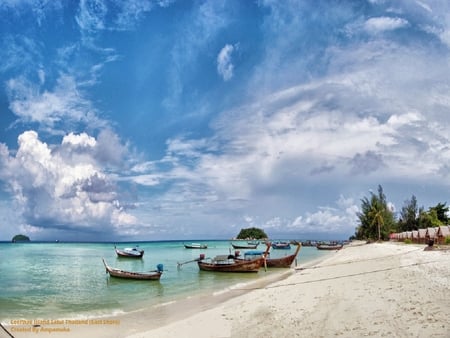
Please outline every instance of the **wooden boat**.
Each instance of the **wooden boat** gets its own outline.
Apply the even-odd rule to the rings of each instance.
[[[267,267],[280,268],[290,268],[292,264],[296,258],[301,248],[301,243],[297,243],[297,247],[295,252],[294,254],[279,258],[267,258],[266,261]]]
[[[226,272],[258,272],[261,266],[263,266],[270,248],[268,244],[267,248],[262,257],[260,257],[253,259],[240,259],[232,255],[227,255],[217,256],[213,259],[199,259],[197,262],[199,269],[203,271]]]
[[[250,244],[248,243],[247,245],[243,244],[237,244],[231,243],[232,247],[235,249],[256,249],[259,244],[260,243],[256,244]]]
[[[200,270],[204,271],[225,272],[258,272],[264,261],[264,258],[260,258],[251,260],[236,260],[228,256],[220,257],[222,256],[217,256],[209,262],[205,260],[201,260],[197,261]]]
[[[259,241],[251,240],[253,241],[248,241],[247,244],[252,245],[258,245],[261,243]]]
[[[105,267],[106,271],[110,276],[114,277],[127,279],[146,280],[159,280],[163,272],[163,265],[158,263],[157,270],[153,271],[145,272],[134,272],[122,270],[114,268],[108,266],[105,260],[102,258],[103,263]]]
[[[338,250],[342,249],[343,245],[344,244],[317,244],[316,248],[319,250]]]
[[[207,249],[207,244],[196,243],[192,243],[188,244],[183,243],[185,248],[188,249]]]
[[[125,248],[121,250],[116,248],[116,245],[114,248],[116,253],[119,257],[134,258],[142,258],[144,254],[144,250],[140,250],[136,248],[138,247],[130,248]]]
[[[272,248],[275,249],[290,249],[290,243],[288,242],[275,242],[273,243],[272,244]]]

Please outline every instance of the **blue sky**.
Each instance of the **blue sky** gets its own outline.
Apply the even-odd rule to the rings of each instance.
[[[25,233],[33,239],[104,240],[227,238],[237,235],[240,229],[252,226],[263,228],[271,237],[312,238],[348,238],[355,230],[361,199],[381,184],[393,208],[398,211],[412,195],[426,208],[448,200],[450,180],[450,5],[447,0],[273,1],[117,1],[8,0],[0,2],[0,240],[9,240],[14,234]]]

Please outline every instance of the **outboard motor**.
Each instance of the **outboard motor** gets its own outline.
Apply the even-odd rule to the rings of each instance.
[[[159,263],[158,265],[157,263],[157,271],[159,272],[163,272],[163,264]]]

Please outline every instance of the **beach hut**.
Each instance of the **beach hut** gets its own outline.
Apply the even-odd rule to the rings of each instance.
[[[412,233],[412,239],[413,243],[419,243],[418,236],[418,232],[417,230],[413,230]]]
[[[426,237],[426,243],[427,243],[431,240],[435,240],[436,236],[436,233],[438,228],[436,227],[428,227],[426,233],[425,239]]]
[[[418,243],[425,244],[426,242],[426,235],[427,229],[419,229],[418,232]]]
[[[446,237],[450,237],[450,226],[439,226],[436,233],[436,240],[438,244],[445,244],[445,239]]]

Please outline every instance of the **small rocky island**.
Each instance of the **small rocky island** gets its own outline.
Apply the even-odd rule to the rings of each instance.
[[[13,244],[14,243],[21,242],[30,242],[30,238],[28,236],[20,234],[17,235],[15,235],[12,239]]]

